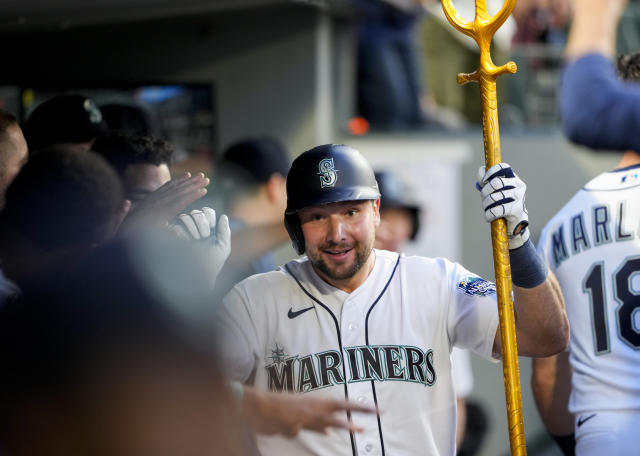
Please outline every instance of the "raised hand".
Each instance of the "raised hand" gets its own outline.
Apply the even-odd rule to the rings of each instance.
[[[150,194],[130,210],[120,226],[118,233],[122,235],[138,234],[150,228],[166,227],[176,216],[190,204],[207,193],[206,187],[210,181],[201,172],[193,176],[188,172],[181,177],[168,182]]]
[[[525,204],[526,185],[513,171],[510,165],[500,162],[485,172],[485,167],[481,166],[478,171],[478,180],[476,186],[481,193],[482,207],[487,221],[491,222],[500,218],[505,218],[507,228],[509,251],[521,246],[529,239],[528,220],[528,214]]]
[[[177,217],[176,222],[170,225],[169,229],[182,239],[200,241],[202,248],[207,250],[207,256],[209,263],[210,273],[214,282],[216,278],[230,254],[231,248],[231,235],[228,218],[225,214],[220,216],[219,220],[216,220],[216,213],[214,209],[208,207],[204,207],[200,210],[194,210],[187,214],[181,214]]]

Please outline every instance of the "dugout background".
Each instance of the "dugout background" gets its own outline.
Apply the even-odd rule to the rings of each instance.
[[[0,1],[0,39],[4,46],[0,85],[9,87],[52,86],[82,87],[98,84],[108,86],[156,83],[210,85],[215,88],[215,134],[211,142],[214,153],[241,136],[267,132],[281,138],[295,155],[316,144],[342,141],[356,145],[377,164],[387,164],[389,157],[399,169],[412,169],[412,177],[429,210],[421,245],[412,247],[424,254],[448,256],[487,278],[493,278],[488,224],[483,221],[474,184],[477,168],[483,159],[481,130],[474,129],[456,133],[419,133],[349,137],[343,129],[354,107],[355,44],[352,23],[342,12],[341,1],[221,0],[183,2],[170,0],[56,0]],[[527,201],[535,240],[544,224],[591,175],[614,167],[618,156],[598,155],[569,146],[555,124],[532,129],[502,129],[503,159],[512,164],[528,186]],[[491,432],[481,455],[490,456],[508,453],[508,444],[501,367],[474,358],[475,389],[472,397],[485,405],[492,419]],[[520,365],[529,455],[553,455],[535,410],[529,386],[530,361],[522,358]],[[279,253],[282,260],[294,254],[286,247]],[[424,167],[424,174],[414,170],[417,162]],[[425,157],[418,157],[422,147]]]

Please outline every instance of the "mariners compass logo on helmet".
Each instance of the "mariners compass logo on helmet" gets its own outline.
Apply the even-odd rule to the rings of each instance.
[[[100,111],[92,99],[85,99],[83,103],[83,107],[89,115],[89,119],[91,123],[95,124],[99,124],[102,120],[102,115]]]
[[[340,170],[336,170],[334,164],[334,158],[326,158],[319,161],[318,167],[321,185],[322,188],[327,187],[334,187],[337,181],[337,172]]]

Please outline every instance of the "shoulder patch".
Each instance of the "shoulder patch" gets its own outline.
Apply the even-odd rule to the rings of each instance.
[[[468,295],[475,296],[487,296],[496,293],[496,287],[494,283],[485,280],[479,277],[475,276],[470,276],[460,281],[457,286],[457,290]]]

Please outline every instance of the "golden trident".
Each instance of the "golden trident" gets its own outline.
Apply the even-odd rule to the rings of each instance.
[[[471,74],[459,73],[457,78],[459,85],[474,81],[480,84],[486,170],[501,161],[497,104],[496,81],[497,77],[506,73],[516,73],[517,67],[514,62],[509,62],[505,65],[496,68],[491,58],[490,47],[493,36],[506,20],[514,8],[516,0],[506,0],[501,10],[494,16],[489,15],[485,0],[475,0],[476,16],[473,22],[467,21],[460,16],[452,5],[452,0],[442,0],[443,11],[449,22],[458,30],[474,39],[480,48],[480,67]],[[526,448],[524,430],[517,349],[515,323],[512,298],[511,273],[506,226],[504,219],[499,219],[491,223],[491,229],[495,275],[497,288],[498,306],[502,348],[503,369],[511,455],[526,455]]]

